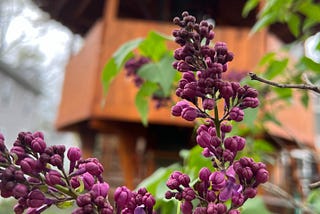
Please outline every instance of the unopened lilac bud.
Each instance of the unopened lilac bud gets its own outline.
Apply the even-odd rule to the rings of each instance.
[[[242,100],[242,101],[240,105],[238,106],[242,109],[248,108],[251,107],[249,108],[254,108],[258,107],[260,103],[259,102],[258,98],[246,97]]]
[[[33,133],[32,136],[34,138],[38,138],[38,137],[44,140],[44,136],[43,132],[37,131]]]
[[[119,207],[123,207],[129,202],[131,198],[131,194],[132,194],[130,190],[126,187],[125,186],[121,186],[121,187],[116,188],[114,195],[114,198],[116,203]]]
[[[203,109],[207,110],[211,110],[214,109],[215,105],[215,100],[210,98],[205,98],[202,103]]]
[[[15,204],[15,206],[13,208],[14,213],[17,214],[23,214],[23,213],[25,209],[26,208],[22,205],[18,203],[19,204]]]
[[[224,173],[220,172],[221,171],[216,171],[211,174],[209,178],[212,183],[212,188],[215,190],[220,190],[225,187],[226,183],[226,182],[225,178]]]
[[[45,176],[45,180],[48,185],[53,186],[58,184],[60,185],[64,185],[64,181],[62,180],[62,176],[58,171],[54,170],[50,170]]]
[[[13,196],[16,198],[25,197],[28,193],[28,189],[26,185],[18,183],[19,184],[16,184],[12,191],[13,192]]]
[[[60,155],[62,158],[64,155],[64,153],[66,149],[64,145],[55,145],[53,146],[55,153],[56,153]]]
[[[227,161],[232,162],[234,160],[236,153],[237,152],[234,152],[228,149],[226,149],[225,151],[224,149],[222,156],[224,161]]]
[[[259,183],[264,183],[268,181],[269,179],[269,173],[266,169],[262,168],[260,168],[257,172],[255,178],[256,182]]]
[[[186,200],[191,201],[194,199],[195,199],[196,195],[193,189],[189,187],[188,187],[184,189],[182,193],[182,197]]]
[[[72,188],[76,188],[80,186],[80,183],[78,179],[81,179],[77,176],[75,176],[70,179],[70,184]]]
[[[167,187],[172,190],[177,189],[179,188],[180,184],[178,180],[171,178],[169,178],[166,183]]]
[[[229,211],[228,214],[240,214],[240,211],[235,209],[233,209]]]
[[[220,129],[222,132],[227,133],[231,132],[232,130],[232,126],[231,125],[226,123],[222,123]]]
[[[210,145],[210,141],[212,137],[210,135],[207,131],[203,131],[201,132],[197,135],[196,140],[200,147],[201,146],[203,148],[211,146]]]
[[[67,155],[68,159],[72,162],[78,161],[81,157],[82,156],[81,151],[78,147],[70,147],[68,150]]]
[[[199,110],[193,107],[189,106],[185,108],[184,108],[181,113],[182,118],[183,118],[188,121],[193,121],[197,118],[199,114]]]
[[[10,151],[12,153],[16,154],[18,158],[18,160],[19,160],[23,159],[26,155],[26,153],[23,147],[19,146],[13,146]]]
[[[182,110],[190,105],[189,104],[187,101],[183,100],[178,102],[177,101],[176,105],[175,105],[171,108],[171,112],[173,116],[181,116]]]
[[[43,138],[38,137],[34,138],[31,142],[31,147],[33,150],[34,151],[39,153],[43,153],[44,152],[46,147],[46,143],[44,142]]]
[[[108,194],[109,188],[109,184],[105,182],[101,183],[97,183],[92,186],[91,193],[92,193],[94,197],[101,196],[105,198]]]
[[[235,192],[234,194],[233,192],[231,199],[233,207],[238,207],[242,206],[245,201],[245,199],[243,195],[244,194],[238,193],[240,192]]]
[[[184,200],[183,204],[182,202],[180,206],[182,213],[189,214],[193,213],[192,212],[193,206],[191,202],[186,200],[185,202]]]
[[[189,186],[190,181],[190,177],[188,175],[184,174],[183,174],[179,176],[178,180],[182,186],[187,187]]]
[[[249,187],[245,189],[243,193],[243,194],[245,198],[254,198],[256,196],[257,192],[257,190],[255,188]]]
[[[91,198],[92,200],[90,193],[84,193],[86,194],[82,194],[77,197],[76,202],[79,207],[84,207],[86,205],[91,203]]]
[[[237,151],[242,151],[240,150],[244,149],[246,142],[245,138],[239,136],[235,136],[233,137],[237,142]]]
[[[175,193],[174,193],[170,191],[166,191],[165,196],[166,199],[170,199],[175,196]]]
[[[214,202],[215,201],[217,197],[215,191],[211,190],[208,190],[206,196],[206,200],[209,202]]]
[[[211,176],[211,172],[207,167],[203,167],[199,172],[199,177],[201,181],[208,181],[209,179],[210,174]]]
[[[35,162],[37,161],[29,157],[27,157],[22,160],[21,161],[20,163],[21,169],[24,173],[29,174],[33,174],[36,168],[37,163]]]
[[[145,204],[148,209],[152,209],[152,208],[155,204],[156,202],[154,198],[150,193],[146,193],[143,197],[142,200],[144,204]]]
[[[239,151],[238,150],[238,143],[236,139],[232,137],[229,137],[224,140],[224,144],[225,148],[233,152]]]
[[[57,166],[60,170],[63,166],[63,161],[62,157],[58,154],[54,154],[52,157],[51,155],[50,162],[53,166]]]
[[[233,107],[229,113],[229,119],[238,122],[242,121],[244,117],[244,113],[243,110],[238,107]]]
[[[36,208],[39,207],[44,204],[45,200],[45,195],[38,189],[36,189],[32,191],[28,194],[27,205],[32,208]]]
[[[82,175],[82,179],[84,184],[85,189],[87,190],[91,190],[91,189],[95,182],[95,178],[89,173],[87,172]]]
[[[100,162],[96,159],[93,159],[93,160],[85,164],[85,169],[91,174],[95,176],[101,175],[101,174],[103,171],[103,167]]]

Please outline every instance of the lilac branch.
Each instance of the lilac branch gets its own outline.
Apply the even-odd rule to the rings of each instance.
[[[280,88],[292,88],[301,89],[310,90],[315,92],[319,94],[320,94],[320,87],[317,86],[312,84],[307,83],[305,84],[289,84],[277,83],[263,78],[258,76],[255,74],[251,72],[249,72],[249,77],[250,75],[251,80],[255,80],[266,84],[274,86]]]

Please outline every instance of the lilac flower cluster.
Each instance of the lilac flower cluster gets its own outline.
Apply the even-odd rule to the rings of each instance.
[[[199,174],[199,179],[191,186],[189,176],[177,171],[172,174],[166,183],[169,189],[166,194],[167,199],[175,198],[181,202],[181,211],[186,214],[191,213],[208,213],[229,214],[240,213],[239,209],[247,199],[255,197],[257,193],[257,188],[259,184],[267,182],[269,175],[265,165],[250,158],[244,157],[236,160],[238,152],[244,149],[246,142],[245,138],[238,136],[228,136],[232,129],[232,122],[241,122],[244,117],[244,108],[255,108],[259,105],[258,92],[247,85],[241,86],[239,82],[223,81],[222,76],[227,70],[228,64],[233,58],[233,54],[227,50],[226,44],[218,41],[212,48],[210,44],[214,37],[213,26],[206,21],[196,23],[196,19],[187,12],[182,12],[182,19],[175,17],[173,22],[181,28],[173,31],[176,43],[182,46],[175,51],[173,67],[182,73],[182,78],[179,82],[176,95],[183,99],[173,106],[171,111],[173,116],[181,117],[188,121],[193,121],[200,117],[204,121],[197,129],[196,141],[203,150],[202,155],[211,159],[214,170],[212,173],[208,168],[202,168]]]
[[[17,200],[17,204],[13,207],[16,214],[28,213],[26,214],[37,214],[42,212],[53,205],[60,207],[66,206],[75,203],[78,207],[71,213],[76,214],[93,214],[132,213],[151,214],[155,201],[153,197],[148,193],[146,189],[139,189],[138,192],[131,191],[123,187],[119,187],[116,191],[114,208],[110,203],[108,199],[109,184],[103,181],[102,174],[104,170],[102,164],[95,158],[82,159],[80,148],[72,147],[67,150],[64,145],[59,145],[47,146],[42,132],[20,132],[10,151],[5,146],[5,140],[2,134],[0,134],[0,193],[3,198],[13,197]],[[69,162],[68,173],[65,169],[64,163],[65,159],[65,152]],[[124,188],[127,194],[124,196]]]

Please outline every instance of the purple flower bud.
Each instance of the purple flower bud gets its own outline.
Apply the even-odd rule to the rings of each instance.
[[[106,197],[107,197],[109,189],[109,184],[105,182],[101,183],[97,183],[92,186],[91,192],[94,197],[101,196],[105,198]]]
[[[262,168],[260,168],[257,172],[255,176],[256,182],[259,183],[264,183],[268,181],[269,179],[269,173],[266,169]]]
[[[190,179],[190,177],[188,175],[184,174],[183,174],[179,176],[178,180],[182,186],[187,187],[189,187]]]
[[[199,179],[202,181],[209,181],[209,176],[211,175],[211,171],[206,167],[203,167],[199,172]]]
[[[18,159],[19,160],[23,159],[26,155],[26,153],[23,147],[19,146],[13,146],[10,151],[12,153],[17,155]]]
[[[77,176],[75,176],[70,179],[70,184],[72,188],[76,188],[80,186],[80,183],[78,179],[81,179]]]
[[[38,137],[34,138],[31,142],[31,147],[33,150],[34,151],[40,153],[40,154],[44,152],[46,147],[46,143],[44,142],[43,138]]]
[[[95,176],[101,175],[101,174],[103,171],[103,167],[100,162],[96,159],[91,159],[93,160],[85,164],[85,167],[86,171]]]
[[[170,191],[166,191],[165,196],[166,199],[170,199],[175,196],[175,193],[174,193]]]
[[[242,121],[244,117],[244,113],[243,110],[238,107],[233,107],[229,113],[229,119],[238,122]]]
[[[191,201],[194,199],[195,199],[196,196],[194,190],[192,188],[188,187],[184,189],[182,193],[182,197],[186,200]]]
[[[240,172],[239,176],[244,179],[248,182],[251,181],[252,177],[253,179],[253,173],[250,167],[244,167],[243,169],[242,167],[241,174]]]
[[[187,214],[191,214],[192,212],[193,206],[191,202],[186,200],[185,202],[184,200],[183,204],[182,202],[180,206],[182,213]]]
[[[232,131],[232,126],[231,125],[226,123],[222,123],[220,129],[223,133],[228,133]]]
[[[240,214],[240,211],[235,209],[233,209],[229,211],[228,214]]]
[[[82,179],[84,184],[85,189],[87,190],[91,190],[91,189],[95,182],[95,181],[94,177],[89,173],[87,172],[82,175]]]
[[[40,139],[44,140],[44,134],[42,133],[43,132],[37,131],[33,133],[32,136],[34,138],[42,138]]]
[[[238,150],[238,144],[237,140],[233,137],[229,137],[224,140],[224,144],[225,148],[233,152],[239,151]]]
[[[106,201],[104,197],[102,196],[96,196],[98,197],[94,198],[94,203],[100,208],[104,207],[105,201]]]
[[[19,184],[16,184],[12,191],[13,192],[13,196],[16,198],[25,197],[28,193],[28,189],[26,185],[18,183]]]
[[[90,193],[84,193],[86,194],[82,194],[77,197],[76,202],[79,207],[84,207],[86,205],[91,203],[91,198],[92,200]]]
[[[171,112],[173,116],[181,116],[182,110],[190,105],[189,104],[187,101],[183,100],[178,102],[177,101],[176,105],[175,105],[171,108]]]
[[[196,140],[200,147],[201,146],[203,148],[211,146],[210,145],[210,141],[212,137],[210,135],[207,131],[202,131],[199,133],[198,134],[196,138]]]
[[[255,188],[249,187],[245,189],[243,193],[243,194],[245,198],[254,198],[256,196],[257,192],[257,190]]]
[[[44,204],[45,200],[45,195],[38,189],[36,189],[32,191],[28,194],[27,205],[32,208],[36,208],[39,207]]]
[[[238,106],[242,109],[245,109],[249,107],[251,108],[255,108],[259,106],[260,103],[259,102],[258,98],[246,97],[242,100],[242,101],[240,105]]]
[[[227,149],[225,151],[224,149],[222,156],[224,161],[227,161],[232,162],[234,160],[236,153],[237,152],[233,152]]]
[[[58,171],[54,170],[50,170],[45,176],[45,180],[48,185],[53,186],[58,184],[61,185],[65,185],[64,181],[62,180],[62,176]]]
[[[215,171],[217,172],[213,172],[210,176],[209,179],[212,183],[212,188],[215,190],[220,190],[225,187],[226,183],[225,177],[223,173],[219,171]]]
[[[235,136],[233,137],[237,142],[238,147],[237,145],[237,151],[242,151],[240,150],[244,149],[246,142],[245,138],[239,136]]]
[[[116,188],[114,195],[114,198],[117,205],[122,208],[123,207],[130,201],[132,193],[131,192],[127,187],[123,186],[121,187]]]
[[[26,208],[22,205],[18,203],[19,204],[15,204],[14,208],[13,206],[13,212],[14,210],[15,214],[23,214],[23,213],[25,209]]]
[[[166,183],[167,187],[171,189],[171,190],[178,189],[180,185],[179,181],[175,179],[171,178],[169,178]]]
[[[54,145],[53,148],[55,153],[59,154],[61,157],[64,157],[64,153],[66,149],[64,145]]]
[[[53,166],[57,166],[60,170],[63,166],[63,161],[62,157],[58,154],[54,154],[52,157],[51,155],[50,162]]]
[[[215,191],[211,190],[208,190],[206,196],[206,200],[209,202],[214,202],[215,201],[217,197]]]
[[[202,103],[203,109],[207,110],[211,110],[214,109],[215,105],[215,101],[214,99],[206,98],[205,98]]]
[[[144,208],[144,205],[141,205],[137,206],[134,210],[134,214],[146,214],[146,212]]]
[[[232,195],[231,199],[232,203],[232,207],[234,207],[234,208],[242,206],[245,201],[245,200],[244,196],[240,193],[238,192],[234,192]]]
[[[156,202],[154,198],[150,193],[146,193],[143,197],[142,200],[143,204],[145,204],[148,210],[152,210],[152,209]]]
[[[82,154],[80,149],[76,147],[72,147],[68,149],[67,155],[68,159],[72,162],[78,161],[81,158]]]
[[[182,118],[183,118],[188,121],[193,121],[197,118],[199,114],[199,110],[193,107],[189,106],[185,108],[184,108],[181,113]]]
[[[33,174],[35,171],[37,164],[36,160],[33,159],[29,157],[27,157],[22,160],[21,160],[20,164],[21,168],[22,171],[27,174]]]

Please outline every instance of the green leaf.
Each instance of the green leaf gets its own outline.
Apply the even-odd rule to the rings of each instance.
[[[273,60],[275,59],[276,53],[274,52],[270,52],[268,53],[267,53],[261,58],[259,62],[259,66],[262,66],[269,63]]]
[[[144,40],[142,39],[136,39],[128,42],[120,46],[120,47],[107,62],[103,69],[101,78],[102,80],[103,90],[105,94],[106,94],[112,81],[115,77],[121,70],[122,67],[125,62],[126,61],[133,56],[133,55],[132,51],[136,48],[137,48],[139,44]]]
[[[155,83],[148,81],[147,81],[143,83],[136,95],[135,100],[135,104],[139,113],[141,117],[142,123],[145,126],[147,126],[148,113],[149,109],[149,99],[154,92],[158,89],[158,85]]]
[[[272,79],[276,76],[280,74],[284,71],[288,64],[288,58],[286,58],[282,60],[277,60],[271,61],[271,62],[268,67],[266,71],[265,76],[268,79]]]
[[[69,201],[65,201],[57,203],[56,202],[56,206],[61,209],[64,209],[69,208],[73,206],[74,202],[73,200],[67,200]]]
[[[305,69],[309,69],[313,71],[318,74],[320,74],[320,64],[305,56],[303,56],[300,60],[301,65],[303,65],[307,68]]]
[[[249,13],[257,7],[260,1],[261,0],[250,0],[246,1],[246,2],[242,11],[242,15],[243,17],[247,17]]]
[[[272,13],[270,14],[269,14],[258,20],[251,29],[250,34],[251,34],[255,33],[259,31],[263,28],[266,27],[271,24],[276,20],[276,14]]]
[[[292,96],[292,89],[290,88],[280,88],[276,87],[272,89],[274,90],[272,91],[276,92],[277,96],[278,99],[287,100],[287,101],[291,100]]]
[[[111,58],[107,63],[103,69],[102,74],[101,81],[102,79],[103,90],[105,94],[106,94],[109,88],[110,84],[116,75],[119,73],[120,69],[118,69],[114,59],[115,58]]]
[[[171,93],[172,86],[175,80],[175,76],[177,72],[177,71],[173,69],[172,64],[173,60],[172,56],[166,55],[159,62],[155,63],[149,63],[141,67],[138,71],[138,75],[144,79],[155,83],[159,83],[159,84],[162,89],[165,96],[169,96]]]
[[[275,124],[279,126],[282,126],[282,123],[275,117],[276,116],[270,113],[271,112],[266,112],[264,115],[263,121],[265,122],[269,121],[274,123]]]
[[[309,1],[306,1],[300,5],[299,10],[300,12],[309,18],[314,20],[318,22],[320,22],[320,5],[318,4],[313,3]]]
[[[132,57],[133,55],[132,51],[137,48],[140,44],[140,43],[144,41],[143,39],[139,38],[137,39],[135,39],[121,45],[119,49],[114,53],[112,57],[114,58],[115,62],[116,66],[117,64],[117,69],[120,69],[124,63],[127,59]]]
[[[243,214],[256,214],[257,212],[257,210],[259,214],[271,214],[271,213],[267,208],[263,200],[260,196],[256,196],[256,197],[247,200],[242,207],[244,209],[240,212]]]
[[[297,15],[293,13],[291,14],[290,15],[288,21],[288,26],[290,30],[291,33],[297,38],[300,33],[300,27],[301,21],[298,15]]]
[[[167,48],[166,44],[167,38],[160,34],[153,31],[151,31],[144,40],[145,41],[141,42],[138,48],[142,55],[146,56],[152,59],[153,61],[157,61],[161,59],[163,55],[169,51]]]

